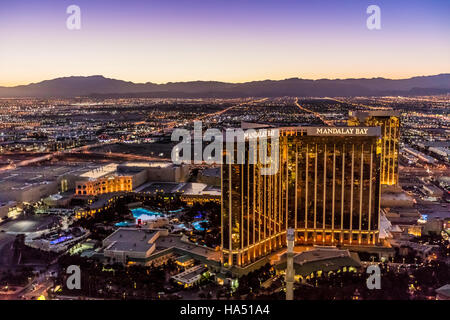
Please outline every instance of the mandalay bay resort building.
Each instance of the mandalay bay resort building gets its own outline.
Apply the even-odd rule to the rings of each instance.
[[[244,149],[233,151],[242,153],[246,162],[238,164],[224,162],[221,172],[222,186],[221,242],[222,262],[224,266],[243,268],[253,263],[275,251],[286,246],[286,234],[288,227],[295,230],[295,244],[309,246],[378,246],[379,227],[380,187],[382,169],[381,159],[385,141],[381,138],[383,127],[377,126],[369,126],[365,123],[360,126],[336,127],[286,127],[276,128],[279,137],[276,151],[273,143],[267,142],[268,153],[277,151],[277,170],[272,170],[271,174],[263,174],[263,170],[267,163],[263,164],[255,154],[259,149],[254,147],[251,136],[246,136]],[[395,180],[396,169],[385,176]]]
[[[380,176],[381,184],[387,186],[398,185],[398,181],[399,177],[398,172],[399,145],[400,135],[400,112],[389,110],[374,110],[370,111],[351,111],[349,114],[348,126],[377,126],[381,128],[381,149],[380,172]]]

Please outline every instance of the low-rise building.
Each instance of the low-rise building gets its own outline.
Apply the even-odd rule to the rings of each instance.
[[[17,202],[15,201],[9,201],[7,202],[0,202],[0,220],[15,216],[22,211],[21,209],[17,207]]]
[[[194,286],[196,284],[200,281],[203,273],[207,270],[204,266],[200,265],[197,265],[180,273],[176,275],[171,277],[172,279],[180,285],[183,285],[185,288]]]
[[[423,244],[406,240],[394,239],[390,241],[391,246],[399,249],[400,254],[404,255],[408,255],[410,253],[414,254],[422,259],[426,259],[436,253],[438,246],[436,245]]]
[[[175,261],[178,265],[183,267],[186,268],[190,267],[194,265],[195,261],[190,255],[185,255],[178,257]]]
[[[156,250],[156,246],[155,242],[162,233],[167,233],[167,230],[155,230],[135,228],[120,228],[103,240],[104,256],[105,258],[109,258],[112,262],[116,262],[124,264],[135,261],[144,261]]]
[[[318,247],[296,254],[293,258],[294,262],[295,276],[296,281],[304,281],[313,277],[332,272],[338,272],[355,271],[361,267],[361,264],[357,253],[353,253],[348,250],[342,250],[330,247]],[[279,261],[275,261],[276,270],[281,273],[285,272],[287,265],[287,255],[285,253],[279,257]]]
[[[150,266],[157,266],[165,263],[170,259],[176,259],[183,256],[187,256],[202,264],[214,269],[220,269],[220,252],[213,249],[186,242],[182,237],[174,235],[170,235],[167,229],[124,228],[120,228],[103,240],[103,257],[107,259],[111,262],[117,262],[125,264],[138,264]]]
[[[89,236],[90,232],[89,231],[79,227],[75,227],[65,231],[55,231],[48,234],[44,234],[36,238],[25,238],[25,244],[30,247],[31,247],[45,251],[58,252],[62,252],[67,250],[76,243]]]

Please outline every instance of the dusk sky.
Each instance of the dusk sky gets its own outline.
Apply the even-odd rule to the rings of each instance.
[[[238,82],[269,79],[281,79],[295,77],[312,79],[327,78],[372,77],[403,78],[420,75],[429,75],[450,72],[450,0],[401,0],[397,1],[317,0],[313,1],[293,0],[104,0],[32,0],[0,0],[0,86],[11,86],[71,75],[98,75],[130,81],[163,83],[171,81],[212,80]],[[81,8],[81,30],[67,30],[66,25],[66,8],[73,3]],[[373,3],[381,8],[381,30],[368,30],[366,26],[367,17],[366,8]]]

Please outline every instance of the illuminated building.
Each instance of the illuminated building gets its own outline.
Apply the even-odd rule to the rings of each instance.
[[[184,255],[180,257],[178,257],[175,261],[175,263],[180,266],[186,268],[193,266],[195,264],[195,260],[190,256],[188,255]]]
[[[377,110],[375,111],[362,111],[350,112],[350,118],[348,122],[349,126],[358,126],[381,127],[381,136],[382,140],[381,147],[380,178],[383,185],[398,185],[398,164],[399,150],[400,128],[400,113],[393,111]]]
[[[364,127],[290,127],[279,129],[279,167],[277,173],[270,175],[261,175],[262,164],[258,161],[254,164],[249,163],[250,152],[248,136],[245,141],[245,164],[222,164],[222,198],[221,219],[222,235],[221,239],[222,263],[226,266],[246,266],[273,251],[286,245],[286,233],[288,228],[294,228],[294,240],[296,245],[378,245],[380,189],[379,165],[381,149],[380,128]]]
[[[132,176],[110,176],[109,177],[97,178],[99,179],[84,181],[80,181],[76,183],[76,195],[96,195],[115,192],[126,191],[132,191]]]
[[[184,286],[184,288],[188,288],[193,286],[199,283],[202,277],[202,275],[207,275],[207,269],[202,265],[197,265],[178,274],[171,277],[177,284]]]

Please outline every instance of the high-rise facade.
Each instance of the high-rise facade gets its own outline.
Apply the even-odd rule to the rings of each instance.
[[[348,123],[351,126],[358,126],[381,127],[381,133],[382,137],[381,150],[380,174],[381,184],[384,185],[398,185],[398,163],[399,151],[400,129],[400,113],[395,111],[387,110],[373,110],[371,111],[350,111]]]
[[[253,155],[246,139],[245,157],[246,161],[242,164],[222,164],[222,237],[221,241],[222,261],[227,266],[245,266],[275,250],[285,246],[287,228],[294,228],[294,239],[296,244],[316,245],[375,245],[378,241],[380,180],[379,164],[381,150],[380,128],[340,127],[291,127],[279,129],[279,164],[277,172],[271,175],[262,175],[261,170],[264,166],[258,161],[253,164],[248,161]]]

